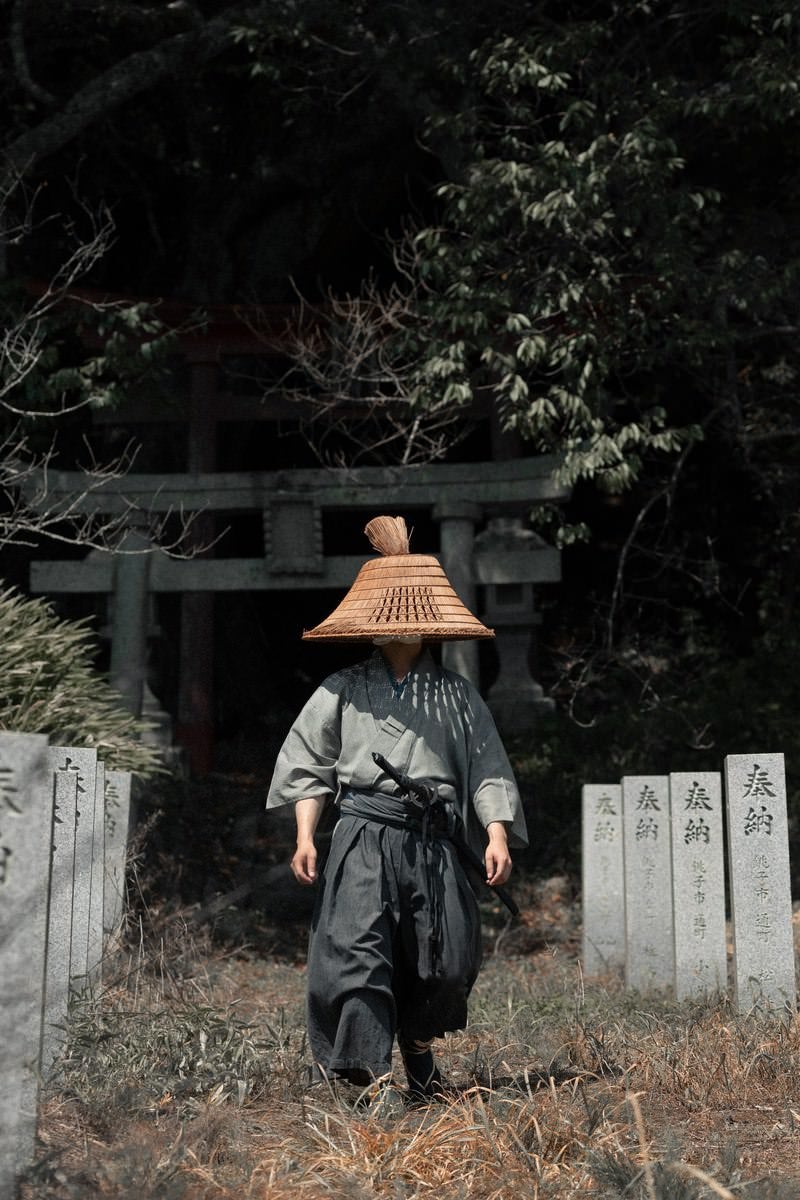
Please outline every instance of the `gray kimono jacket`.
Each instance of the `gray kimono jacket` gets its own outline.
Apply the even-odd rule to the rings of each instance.
[[[483,829],[492,821],[506,822],[511,847],[527,845],[526,825],[512,769],[487,706],[475,688],[462,676],[436,665],[428,652],[424,652],[409,676],[401,696],[397,697],[383,656],[377,650],[367,661],[331,674],[312,695],[294,723],[279,754],[267,800],[267,808],[293,803],[305,797],[321,796],[334,801],[348,788],[396,795],[396,784],[373,763],[372,751],[380,751],[399,772],[437,785],[443,798],[454,803],[461,816],[468,841],[482,857],[486,839]]]

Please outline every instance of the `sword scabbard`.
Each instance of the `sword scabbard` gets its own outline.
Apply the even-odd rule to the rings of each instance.
[[[497,896],[513,916],[519,916],[519,909],[510,893],[502,886],[489,884],[486,878],[485,865],[460,834],[454,830],[447,835],[459,857],[471,866],[479,875],[482,880]],[[429,785],[419,784],[396,770],[381,753],[373,752],[372,757],[375,762],[397,785],[404,794],[417,796],[424,804],[430,804],[436,795],[436,789]]]

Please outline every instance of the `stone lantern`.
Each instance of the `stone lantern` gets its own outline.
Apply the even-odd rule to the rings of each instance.
[[[542,618],[535,612],[534,587],[536,583],[557,582],[560,578],[560,554],[532,530],[525,527],[521,518],[501,516],[489,519],[486,529],[475,538],[476,561],[485,583],[485,598],[481,616],[486,624],[495,629],[499,674],[487,694],[487,700],[499,727],[506,733],[521,733],[531,729],[537,718],[554,710],[554,701],[544,695],[542,687],[531,675],[529,661],[535,642],[535,628]]]

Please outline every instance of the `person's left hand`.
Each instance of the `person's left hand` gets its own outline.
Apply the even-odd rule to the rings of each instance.
[[[487,830],[489,837],[489,842],[485,852],[485,862],[488,884],[493,886],[502,885],[508,880],[512,867],[512,860],[509,852],[505,825],[500,821],[489,823]]]

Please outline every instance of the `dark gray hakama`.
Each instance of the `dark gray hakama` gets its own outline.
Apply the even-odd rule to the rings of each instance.
[[[356,1070],[377,1078],[390,1072],[393,1040],[426,1041],[467,1025],[467,998],[479,971],[481,951],[479,912],[475,896],[450,842],[436,838],[425,849],[419,832],[349,812],[346,800],[333,836],[311,929],[308,965],[308,1028],[311,1053],[316,1068],[328,1076]],[[400,802],[386,798],[397,813],[403,811]]]

